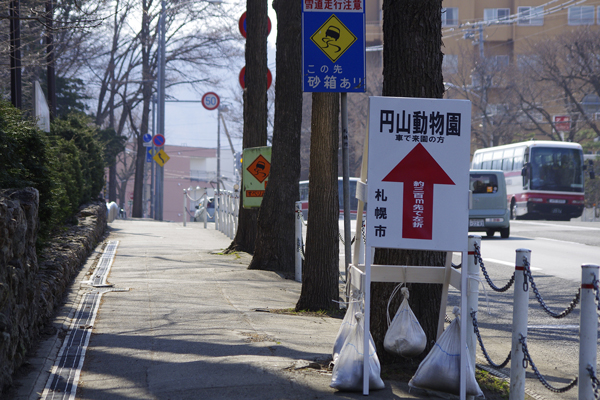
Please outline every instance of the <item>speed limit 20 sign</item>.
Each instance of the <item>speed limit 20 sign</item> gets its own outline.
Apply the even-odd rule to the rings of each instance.
[[[216,93],[212,92],[207,92],[209,93],[204,94],[202,98],[202,104],[206,110],[213,110],[217,109],[220,103],[220,101],[219,97]]]

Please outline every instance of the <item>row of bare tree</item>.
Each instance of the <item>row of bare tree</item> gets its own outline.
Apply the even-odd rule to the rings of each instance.
[[[514,63],[504,63],[502,58],[491,56],[482,58],[469,42],[463,42],[454,71],[445,71],[448,96],[468,98],[474,106],[472,132],[480,147],[488,147],[536,137],[557,140],[580,142],[600,137],[600,123],[596,113],[600,112],[600,39],[597,30],[584,27],[565,34],[533,40],[525,46],[524,54],[518,55]],[[554,115],[570,116],[571,125],[568,131],[556,130]]]

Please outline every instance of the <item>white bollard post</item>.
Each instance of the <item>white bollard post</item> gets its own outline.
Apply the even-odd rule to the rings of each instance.
[[[214,204],[214,208],[213,212],[215,224],[215,230],[219,230],[219,199],[216,193],[215,194],[213,200]]]
[[[204,229],[207,229],[207,223],[208,215],[207,217],[208,212],[207,211],[208,201],[208,197],[205,193],[205,195],[202,202],[203,204],[203,215]]]
[[[302,282],[302,255],[301,251],[302,241],[302,225],[301,202],[295,202],[295,212],[296,216],[295,227],[295,242],[296,246],[295,263],[295,280],[298,282]]]
[[[581,295],[580,332],[579,367],[578,390],[578,400],[594,400],[595,398],[591,379],[587,368],[592,367],[597,377],[597,332],[598,328],[597,307],[595,303],[595,293],[594,284],[598,279],[599,265],[585,264],[581,266],[582,270]]]
[[[222,191],[219,197],[220,211],[220,229],[222,233],[226,234],[226,228],[225,224],[226,210],[225,196],[223,192]]]
[[[475,258],[475,243],[477,244],[479,249],[481,249],[481,236],[475,235],[469,235],[468,240],[468,256],[466,261],[468,277],[467,300],[467,306],[468,312],[463,317],[472,320],[471,313],[473,312],[477,313],[478,309],[479,281],[479,272],[480,268]],[[477,340],[473,329],[469,329],[466,334],[468,350],[469,350],[469,359],[471,367],[475,369],[476,361]],[[467,399],[473,399],[475,396],[467,396]],[[471,327],[470,322],[467,326]],[[462,260],[464,266],[465,260]]]
[[[224,232],[227,237],[230,237],[230,222],[229,215],[230,217],[229,198],[229,193],[225,191],[224,195],[225,213],[225,224],[224,222],[225,228],[225,232]]]
[[[187,215],[186,208],[187,198],[186,193],[187,195],[186,189],[183,189],[183,226],[186,227],[186,213]]]
[[[228,237],[233,240],[233,208],[232,193],[229,191],[227,195],[228,201]]]
[[[509,400],[521,400],[524,398],[526,369],[523,365],[524,354],[520,340],[521,336],[527,337],[528,312],[529,294],[529,286],[526,282],[524,272],[525,268],[523,259],[526,258],[530,263],[531,251],[527,249],[516,249],[516,255],[514,289],[513,317],[512,334],[510,388]]]

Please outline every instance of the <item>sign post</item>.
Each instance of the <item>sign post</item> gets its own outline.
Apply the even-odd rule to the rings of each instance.
[[[467,259],[468,241],[468,200],[471,105],[469,101],[413,98],[371,97],[369,101],[369,121],[367,146],[357,196],[360,200],[356,226],[362,226],[362,211],[364,201],[369,203],[366,227],[365,265],[354,262],[351,268],[351,282],[364,292],[364,322],[367,332],[370,322],[371,282],[443,283],[445,295],[449,284],[461,290],[461,380],[461,400],[466,397],[466,338],[468,315],[466,300],[467,274],[461,274],[451,266],[451,252],[461,252],[463,261]],[[447,251],[446,268],[379,265],[372,265],[371,254],[377,248]],[[363,394],[369,394],[368,362],[364,362]],[[440,316],[445,313],[446,299],[442,298]],[[365,334],[364,348],[368,348],[369,335]],[[438,329],[438,337],[443,327],[443,319]]]
[[[247,148],[243,150],[243,161],[242,172],[243,170],[242,184],[243,208],[251,208],[260,207],[268,181],[271,165],[271,146]]]
[[[303,0],[302,23],[303,92],[341,92],[343,190],[345,261],[345,270],[347,275],[351,259],[350,203],[349,182],[349,143],[347,101],[347,92],[366,92],[365,65],[365,0],[326,3],[312,0]],[[348,300],[349,293],[345,293]]]
[[[559,132],[569,132],[571,129],[571,117],[568,115],[554,115],[553,118],[554,126],[556,131]]]
[[[337,2],[332,8],[326,8],[325,2],[319,2],[311,0],[303,0],[302,26],[303,92],[362,92],[366,91],[365,80],[365,15],[364,0]]]
[[[214,110],[218,108],[220,103],[220,99],[218,95],[216,93],[212,92],[208,92],[203,95],[201,101],[204,108],[210,111]]]

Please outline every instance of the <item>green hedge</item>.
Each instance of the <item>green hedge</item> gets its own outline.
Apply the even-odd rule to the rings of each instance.
[[[0,178],[0,188],[15,188],[34,187],[40,192],[40,236],[42,240],[57,226],[69,221],[78,210],[79,206],[96,198],[100,193],[104,184],[103,146],[97,139],[98,129],[85,114],[71,114],[64,118],[53,122],[50,134],[39,130],[34,122],[23,118],[21,112],[5,101],[0,101]]]

